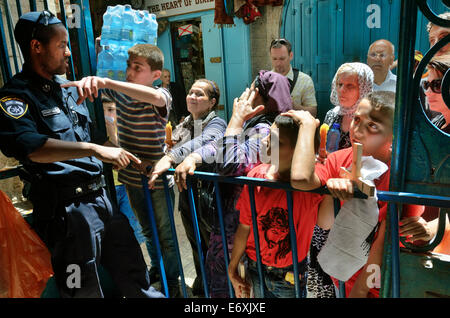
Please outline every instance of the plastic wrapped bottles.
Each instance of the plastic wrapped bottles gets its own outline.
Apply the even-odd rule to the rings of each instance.
[[[101,39],[102,51],[98,56],[97,71],[97,76],[108,77],[112,79],[126,81],[126,71],[128,55],[127,50],[134,45],[140,43],[147,43],[156,45],[157,41],[157,30],[158,26],[155,15],[150,13],[146,10],[133,10],[130,5],[118,5],[114,6],[108,6],[107,10],[103,16],[103,22]]]

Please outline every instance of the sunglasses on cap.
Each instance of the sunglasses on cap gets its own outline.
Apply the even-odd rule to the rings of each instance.
[[[281,39],[276,39],[272,40],[270,47],[272,48],[272,47],[277,45],[279,44],[287,46],[291,46],[291,45],[289,41],[283,38],[279,38]]]
[[[46,10],[42,11],[38,18],[35,22],[31,33],[32,37],[32,39],[35,38],[36,33],[39,26],[39,25],[48,26],[50,18],[54,17],[54,14]]]
[[[436,79],[431,81],[423,81],[422,84],[423,88],[425,91],[429,89],[427,88],[431,88],[431,89],[434,93],[441,94],[442,90],[441,89],[442,79]]]

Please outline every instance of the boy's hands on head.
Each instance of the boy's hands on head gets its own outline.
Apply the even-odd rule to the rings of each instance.
[[[326,185],[332,196],[341,200],[341,201],[345,201],[353,198],[354,190],[354,185],[352,181],[348,179],[342,178],[330,178],[332,179],[328,179]]]
[[[65,88],[70,87],[76,87],[78,92],[79,97],[76,102],[78,105],[84,102],[87,97],[92,103],[94,100],[94,98],[97,98],[99,89],[105,88],[107,84],[106,85],[107,78],[103,78],[95,76],[89,76],[85,77],[78,81],[74,81],[62,84],[61,83],[61,87]]]

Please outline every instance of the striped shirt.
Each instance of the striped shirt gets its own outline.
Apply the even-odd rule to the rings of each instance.
[[[124,149],[135,155],[141,160],[150,161],[154,164],[164,156],[165,141],[165,128],[172,101],[172,97],[166,88],[154,88],[165,97],[166,103],[166,109],[157,107],[151,104],[138,101],[124,94],[108,89],[101,91],[116,102],[118,135],[119,145]],[[126,185],[142,188],[140,172],[130,164],[127,168],[120,170],[118,180]],[[163,189],[163,183],[159,178],[155,184],[155,189]],[[161,115],[160,111],[164,112]]]

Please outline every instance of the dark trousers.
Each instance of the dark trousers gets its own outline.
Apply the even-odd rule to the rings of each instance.
[[[53,203],[54,213],[49,213],[49,204],[48,199],[34,200],[34,214],[36,218],[37,231],[48,245],[52,255],[52,263],[55,274],[55,280],[61,297],[104,297],[99,281],[98,268],[100,264],[108,271],[123,296],[133,298],[141,297],[146,298],[165,297],[151,287],[146,264],[141,250],[126,216],[119,212],[117,208],[111,204],[104,189],[97,192],[68,202],[58,197],[57,204]]]

